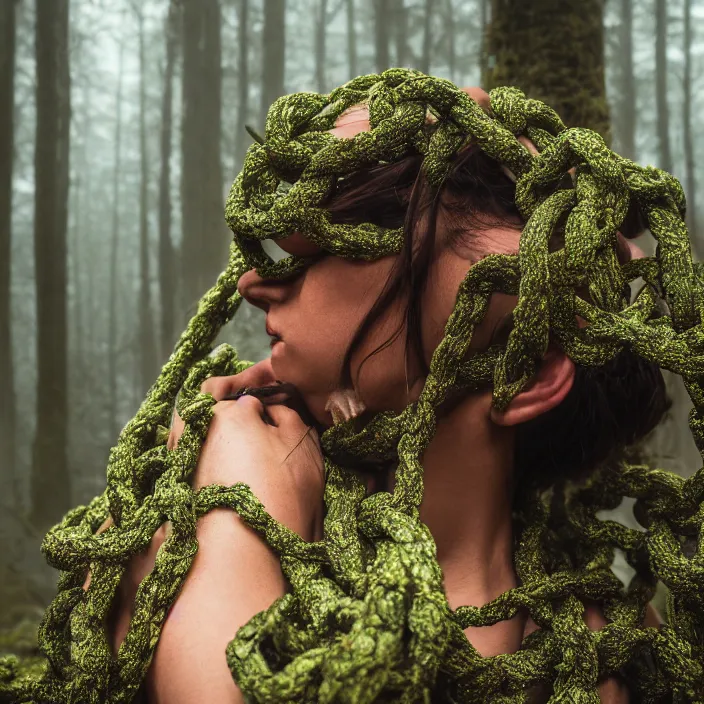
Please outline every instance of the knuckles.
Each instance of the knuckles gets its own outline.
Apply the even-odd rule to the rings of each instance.
[[[221,399],[243,385],[235,380],[235,376],[209,377],[200,386],[201,393],[210,393],[216,401],[212,408],[213,416],[210,423],[208,434],[216,427],[220,437],[237,428],[247,430],[237,439],[243,443],[236,457],[241,463],[221,473],[222,466],[213,468],[211,459],[207,467],[199,460],[190,481],[195,490],[212,483],[223,484],[246,483],[264,504],[270,514],[309,541],[322,538],[323,499],[325,486],[325,468],[318,435],[315,429],[306,425],[296,411],[282,404],[269,405],[270,415],[278,427],[267,426],[262,418],[253,413],[250,404],[254,402],[263,410],[264,406],[257,398],[249,397],[243,402]],[[145,565],[154,563],[155,554],[168,536],[167,525],[163,524],[156,532],[149,546],[132,567],[138,579],[144,576]],[[183,423],[174,412],[171,429],[167,442],[167,449],[175,449],[183,430]],[[255,435],[253,425],[267,435]]]
[[[230,380],[234,377],[214,377],[210,377],[203,382],[200,387],[200,393],[209,393],[215,397],[218,401],[226,394],[230,384]]]
[[[218,419],[224,420],[236,418],[241,415],[241,409],[238,409],[237,402],[229,401],[218,401],[213,407],[213,420]]]
[[[318,435],[315,429],[306,425],[296,411],[282,404],[268,405],[269,415],[278,427],[268,426],[260,415],[265,411],[262,402],[252,397],[243,397],[244,400],[221,400],[240,386],[233,376],[209,377],[200,386],[201,393],[210,393],[217,401],[212,408],[213,415],[208,432],[211,440],[216,443],[215,433],[221,438],[237,430],[241,431],[236,442],[243,442],[239,456],[243,466],[233,467],[227,473],[233,481],[243,481],[251,485],[256,495],[258,482],[267,476],[280,486],[280,502],[292,502],[304,507],[310,507],[322,502],[325,484],[325,468]],[[199,462],[192,477],[196,485],[229,482],[217,471],[215,476]],[[172,427],[167,444],[170,450],[176,446],[182,430],[182,423],[178,427]],[[155,545],[164,541],[164,535],[156,536]],[[251,404],[256,404],[259,414],[254,413]],[[289,475],[285,481],[283,475]],[[278,474],[280,481],[275,481]]]

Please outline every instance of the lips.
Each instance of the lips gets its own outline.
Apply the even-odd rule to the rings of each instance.
[[[272,338],[270,345],[272,347],[278,342],[282,339],[280,335],[270,327],[268,319],[265,326],[267,334]]]

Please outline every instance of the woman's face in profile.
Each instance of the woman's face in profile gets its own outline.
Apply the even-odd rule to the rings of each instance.
[[[296,385],[315,419],[324,426],[332,426],[332,417],[325,407],[331,393],[338,390],[343,361],[356,332],[382,291],[398,254],[372,261],[352,260],[325,253],[298,233],[275,242],[286,252],[312,258],[310,264],[300,275],[284,280],[262,279],[254,270],[242,275],[238,288],[245,299],[266,312],[267,332],[275,336],[271,353],[271,363],[276,379]],[[406,358],[405,300],[397,298],[374,324],[351,358],[351,373],[357,392],[370,413],[386,410],[400,411],[420,394],[424,380],[420,375],[421,364],[410,349]],[[445,324],[454,307],[457,291],[471,264],[470,260],[460,256],[451,248],[439,246],[431,266],[423,298],[421,332],[426,365],[443,336]],[[515,306],[515,297],[494,294],[487,314],[475,333],[471,347],[481,347],[488,342],[493,323]],[[331,133],[343,138],[353,137],[357,132],[369,129],[366,107],[360,106],[341,115]],[[497,252],[517,249],[519,233],[510,229],[496,228],[496,232],[485,232]],[[360,366],[365,357],[392,338],[399,325],[402,333]],[[442,243],[442,223],[438,222],[438,241]]]
[[[267,331],[272,335],[271,365],[277,379],[295,384],[316,420],[326,426],[332,425],[332,417],[325,409],[328,398],[339,386],[343,360],[355,333],[381,292],[391,269],[395,255],[370,262],[353,261],[332,255],[317,256],[303,273],[293,278],[280,281],[260,278],[254,270],[242,276],[238,287],[244,298],[266,312]],[[404,368],[405,335],[401,334],[387,349],[373,356],[363,367],[358,380],[358,391],[370,410],[401,409],[407,404]],[[387,309],[352,359],[353,380],[363,357],[392,335],[403,318],[399,301]]]

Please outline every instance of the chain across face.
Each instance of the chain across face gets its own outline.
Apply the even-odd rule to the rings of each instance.
[[[437,684],[453,701],[524,700],[527,684],[551,682],[557,699],[592,701],[600,670],[616,671],[644,650],[656,669],[639,667],[632,680],[640,695],[660,700],[694,701],[703,689],[701,593],[703,469],[686,479],[638,464],[603,476],[559,506],[578,567],[550,547],[555,493],[548,504],[528,495],[522,517],[525,528],[516,550],[516,571],[525,587],[506,592],[489,604],[449,614],[433,539],[417,517],[423,489],[421,456],[433,432],[434,410],[451,389],[493,380],[495,404],[505,403],[525,382],[550,332],[573,361],[601,365],[625,345],[647,360],[681,375],[693,402],[689,424],[700,452],[704,449],[704,336],[700,325],[704,293],[701,265],[693,263],[683,216],[684,198],[680,184],[666,173],[617,157],[593,131],[565,128],[551,109],[510,87],[491,91],[490,115],[449,82],[405,69],[392,69],[381,74],[356,78],[327,96],[303,92],[279,99],[268,113],[265,141],[252,146],[228,200],[227,217],[236,239],[227,269],[205,296],[178,345],[109,456],[106,492],[71,512],[48,533],[41,548],[52,565],[62,570],[58,597],[47,612],[38,636],[50,664],[39,679],[18,681],[15,663],[0,661],[0,696],[9,691],[13,701],[129,700],[136,694],[153,654],[156,637],[197,552],[194,520],[216,507],[231,507],[276,550],[293,591],[240,630],[227,649],[228,666],[251,701],[298,701],[346,696],[349,701],[429,699]],[[230,347],[208,354],[219,329],[234,316],[240,300],[234,289],[242,272],[256,267],[267,276],[285,276],[305,264],[299,256],[274,264],[261,249],[261,240],[300,232],[322,249],[344,257],[374,259],[399,250],[401,233],[372,227],[332,225],[320,206],[336,179],[414,150],[425,157],[424,170],[432,184],[439,185],[453,153],[469,138],[516,176],[516,203],[526,223],[517,256],[489,255],[472,266],[463,281],[418,403],[397,415],[380,414],[357,434],[341,422],[320,438],[327,456],[326,539],[309,545],[281,529],[246,485],[193,493],[188,485],[207,432],[214,399],[198,393],[204,378],[237,374],[247,367]],[[124,564],[143,549],[165,517],[175,526],[136,598],[131,634],[114,662],[108,651],[105,623]],[[544,638],[532,638],[521,653],[493,658],[478,658],[458,629],[495,624],[526,604],[546,628]],[[518,295],[514,328],[501,353],[462,358],[493,290]],[[393,494],[378,492],[369,497],[329,456],[340,449],[352,457],[399,457],[398,479]],[[657,255],[618,263],[618,229],[630,202],[641,209],[658,244]],[[325,132],[344,109],[365,100],[369,103],[371,131],[341,142]],[[659,580],[669,587],[668,625],[658,631],[636,627]],[[595,513],[625,496],[632,497],[644,531],[602,522]],[[595,636],[583,627],[581,599],[601,594],[615,623]],[[177,410],[188,426],[173,453],[155,438],[167,423],[180,388]],[[626,593],[610,568],[617,547],[637,573]],[[564,232],[565,247],[550,252],[548,242],[556,227]],[[84,600],[76,601],[88,566],[93,578]],[[631,303],[627,284],[640,276],[645,283]],[[525,134],[541,152],[533,156],[515,139]],[[273,669],[264,655],[284,644]],[[109,514],[115,521],[110,530],[94,535]],[[664,300],[668,315],[652,315]],[[574,186],[561,185],[573,169]],[[426,126],[428,109],[438,120]],[[589,324],[579,330],[576,314]]]
[[[449,104],[449,91],[463,96],[471,110],[483,115],[481,108],[452,84],[409,70],[399,69],[388,72],[389,86],[374,76],[359,77],[326,96],[304,93],[281,97],[268,112],[265,141],[250,147],[242,172],[233,185],[226,208],[227,219],[249,262],[270,276],[284,275],[302,264],[295,258],[274,265],[255,243],[263,239],[287,236],[297,231],[325,250],[341,256],[372,259],[399,252],[403,233],[370,225],[351,226],[331,224],[320,204],[339,180],[361,168],[392,161],[410,152],[429,155],[423,167],[430,178],[446,170],[448,163],[439,168],[443,150],[446,163],[462,141],[459,131],[450,121],[428,124],[427,115],[436,113],[424,94],[430,89]],[[370,130],[342,140],[328,132],[342,113],[361,102],[368,104]]]
[[[482,289],[518,296],[513,332],[494,370],[494,405],[501,410],[528,382],[548,346],[550,330],[563,350],[577,362],[599,365],[618,351],[612,340],[580,338],[575,320],[624,311],[631,302],[625,294],[628,273],[618,262],[618,230],[633,197],[647,207],[656,192],[665,192],[680,212],[684,203],[680,185],[666,173],[644,169],[612,153],[596,133],[583,129],[566,129],[555,113],[540,101],[529,100],[517,89],[503,88],[491,92],[489,105],[481,105],[452,83],[408,69],[391,69],[380,75],[362,76],[333,91],[329,96],[307,93],[291,94],[276,101],[268,113],[264,140],[250,146],[242,171],[231,189],[226,208],[227,219],[248,266],[269,278],[285,277],[301,271],[309,260],[296,254],[274,263],[262,248],[261,240],[301,236],[315,248],[346,258],[373,260],[401,250],[403,232],[369,224],[351,225],[332,223],[322,204],[339,181],[359,169],[394,160],[413,152],[424,156],[422,171],[432,186],[439,187],[458,149],[472,140],[516,179],[516,204],[526,222],[517,256],[507,255],[488,267]],[[361,103],[367,104],[370,129],[343,140],[329,133],[339,115]],[[565,247],[550,253],[548,243],[555,229],[563,228]],[[578,298],[574,291],[588,287],[590,302]],[[563,186],[568,173],[573,187]]]

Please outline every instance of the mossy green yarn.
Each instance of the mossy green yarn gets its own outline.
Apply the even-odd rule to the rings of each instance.
[[[19,678],[13,660],[0,660],[0,698],[16,702],[131,702],[151,661],[162,625],[196,553],[195,521],[214,507],[231,507],[276,551],[292,590],[241,628],[227,648],[227,661],[237,683],[250,702],[525,702],[531,686],[550,684],[553,702],[598,703],[597,681],[618,672],[625,676],[636,702],[704,702],[704,468],[687,479],[638,464],[598,471],[584,487],[555,487],[552,496],[528,492],[516,506],[515,568],[521,584],[483,606],[449,609],[432,534],[418,518],[423,494],[422,454],[435,433],[437,408],[453,390],[493,383],[493,403],[501,409],[530,381],[551,337],[578,364],[602,365],[625,347],[682,376],[694,404],[689,424],[700,453],[704,448],[704,333],[701,323],[703,287],[700,266],[693,263],[684,219],[684,196],[678,181],[665,172],[640,166],[611,152],[597,133],[581,128],[566,129],[554,111],[511,87],[492,90],[490,115],[451,82],[407,69],[390,69],[379,75],[360,76],[326,95],[299,93],[278,98],[269,111],[263,144],[253,143],[227,200],[226,217],[234,235],[228,267],[207,294],[133,420],[124,429],[110,455],[105,493],[70,513],[46,535],[42,548],[49,562],[61,571],[57,595],[47,611],[38,636],[49,665],[42,676]],[[294,256],[273,263],[260,241],[300,231],[331,254],[371,260],[401,250],[402,232],[369,225],[334,225],[321,204],[338,180],[359,169],[414,153],[424,155],[423,170],[433,185],[440,186],[454,155],[469,139],[516,174],[516,204],[526,220],[517,255],[489,255],[469,268],[419,399],[399,414],[380,413],[361,431],[344,422],[322,434],[326,471],[324,540],[310,545],[270,517],[246,484],[207,487],[195,492],[188,485],[211,419],[214,399],[198,389],[207,376],[237,373],[248,366],[228,345],[212,350],[213,339],[238,308],[237,280],[251,267],[270,277],[291,276],[308,264]],[[110,652],[104,621],[126,566],[166,519],[174,524],[151,573],[140,585],[129,632],[116,658]],[[509,619],[525,606],[539,627],[516,653],[482,658],[462,630]],[[462,361],[494,291],[519,295],[508,344]],[[656,256],[620,264],[616,255],[617,232],[632,202],[642,211],[658,244]],[[367,495],[359,479],[338,461],[341,455],[398,459],[394,491]],[[367,101],[372,129],[345,141],[326,133],[346,108]],[[667,623],[658,629],[639,627],[658,581],[669,588]],[[642,531],[597,518],[598,510],[615,507],[624,496],[634,498]],[[180,388],[177,407],[187,426],[176,450],[166,450],[165,431]],[[610,623],[593,633],[583,621],[583,599],[599,601]],[[611,570],[615,548],[622,551],[636,573],[625,589]],[[559,223],[564,223],[564,248],[550,252],[547,244]],[[515,138],[525,133],[541,151],[534,157]],[[640,276],[645,282],[631,303],[628,283]],[[94,533],[110,514],[116,523],[99,536]],[[82,587],[89,568],[93,577],[87,592]],[[575,294],[587,286],[591,303]],[[573,169],[574,188],[563,185]],[[590,324],[578,329],[577,314]],[[658,315],[663,300],[670,315]]]

